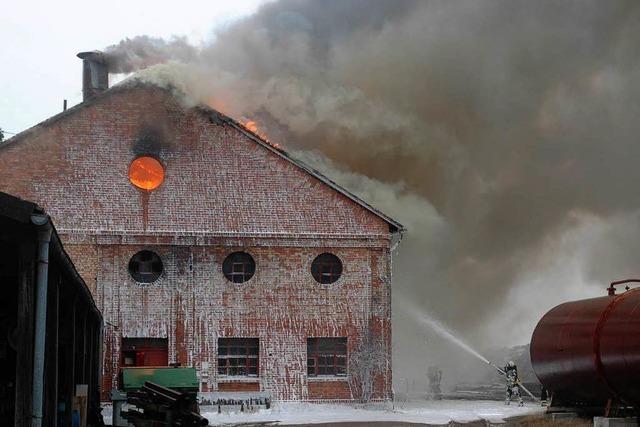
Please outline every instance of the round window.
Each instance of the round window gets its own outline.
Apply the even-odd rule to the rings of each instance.
[[[133,255],[129,262],[128,270],[131,276],[135,281],[142,283],[151,283],[157,280],[163,272],[163,263],[159,256],[154,252],[147,250],[142,250]]]
[[[342,273],[342,268],[343,268],[341,260],[335,255],[330,253],[322,253],[313,260],[311,267],[311,272],[314,278],[318,283],[325,284],[330,284],[336,282],[340,277]]]
[[[141,189],[148,190],[153,190],[160,186],[164,180],[164,167],[157,159],[149,156],[142,156],[135,159],[130,165],[128,175],[132,184]]]
[[[234,283],[242,283],[251,279],[255,272],[255,262],[252,256],[245,252],[235,252],[228,255],[223,262],[222,268],[224,276],[230,281]]]

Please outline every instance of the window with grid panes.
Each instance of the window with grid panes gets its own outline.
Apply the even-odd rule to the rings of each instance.
[[[259,370],[259,340],[256,338],[218,338],[218,374],[221,376],[242,376],[257,377]]]
[[[223,273],[228,280],[234,283],[242,283],[251,279],[255,272],[256,265],[252,256],[245,252],[235,252],[228,255],[223,262],[222,269],[223,269]]]
[[[308,338],[307,343],[308,377],[330,376],[346,376],[347,372],[347,337],[340,338]]]

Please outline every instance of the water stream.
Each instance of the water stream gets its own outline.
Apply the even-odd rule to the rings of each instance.
[[[407,311],[418,321],[422,324],[429,327],[439,335],[457,346],[476,358],[493,367],[500,370],[497,366],[492,363],[485,357],[466,343],[449,331],[443,324],[414,307],[410,304],[405,304]],[[529,390],[525,388],[523,384],[519,383],[520,387],[536,401],[536,398]]]
[[[422,324],[429,327],[442,337],[451,342],[483,362],[490,364],[490,361],[469,345],[456,336],[446,328],[443,324],[415,308],[408,306],[408,310],[414,318]]]

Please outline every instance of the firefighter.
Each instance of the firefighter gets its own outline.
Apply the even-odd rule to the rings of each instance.
[[[503,368],[506,379],[506,393],[505,404],[509,405],[512,398],[514,399],[518,399],[519,406],[523,406],[524,404],[520,391],[519,383],[520,381],[518,373],[517,367],[513,361],[509,361],[507,365]]]
[[[442,400],[441,384],[442,376],[442,371],[436,366],[429,366],[427,374],[429,387],[429,398],[435,400]]]

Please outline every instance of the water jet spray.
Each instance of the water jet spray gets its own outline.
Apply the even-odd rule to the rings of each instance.
[[[502,375],[506,375],[505,371],[493,363],[469,345],[457,337],[438,321],[428,316],[424,313],[407,304],[406,305],[412,313],[414,317],[420,321],[423,324],[428,326],[436,332],[440,336],[455,344],[470,354],[494,368]],[[539,401],[518,379],[517,384],[535,401]]]

